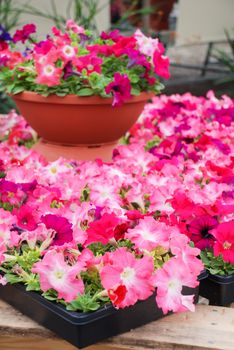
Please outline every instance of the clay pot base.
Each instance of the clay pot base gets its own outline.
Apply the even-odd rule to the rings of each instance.
[[[101,159],[106,162],[111,162],[112,160],[113,149],[114,149],[118,142],[109,143],[101,145],[80,146],[78,145],[63,145],[48,143],[42,140],[34,145],[32,149],[36,151],[40,154],[44,156],[48,161],[54,161],[61,157],[71,160],[72,159],[82,161],[91,161],[97,159]]]

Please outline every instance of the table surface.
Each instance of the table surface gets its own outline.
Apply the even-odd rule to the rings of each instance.
[[[220,350],[234,350],[234,302],[230,308],[204,305],[197,305],[194,313],[189,312],[178,314],[173,314],[124,334],[114,337],[92,346],[88,347],[89,350],[128,350],[132,349],[141,350],[155,349],[160,350],[201,350],[205,349]],[[20,313],[4,302],[0,301],[0,350],[75,350],[76,348]]]

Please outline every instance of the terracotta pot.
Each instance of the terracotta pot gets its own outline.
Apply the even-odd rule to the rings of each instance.
[[[138,96],[132,98],[120,107],[112,107],[112,98],[102,98],[98,96],[84,97],[79,97],[75,95],[68,95],[64,97],[59,97],[55,95],[44,97],[33,92],[24,92],[19,94],[12,96],[20,111],[27,121],[36,131],[43,140],[54,144],[73,145],[101,145],[115,142],[127,132],[136,121],[141,113],[145,104],[152,94],[146,93],[142,93]]]

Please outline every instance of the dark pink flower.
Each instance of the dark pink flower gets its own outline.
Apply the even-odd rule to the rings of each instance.
[[[119,224],[119,220],[116,216],[115,214],[104,214],[101,218],[101,219],[91,222],[86,232],[87,232],[88,236],[87,240],[85,243],[86,246],[92,243],[96,242],[100,242],[103,244],[107,244],[110,240],[114,238],[116,226]]]
[[[135,65],[139,65],[144,67],[148,70],[150,70],[151,66],[149,62],[147,61],[146,57],[137,50],[132,48],[128,48],[124,50],[123,49],[123,53],[126,53],[129,58],[128,68],[130,68]]]
[[[197,217],[193,220],[187,226],[187,231],[188,229],[190,239],[194,242],[196,247],[200,249],[203,249],[211,247],[213,245],[214,241],[211,231],[213,229],[218,225],[218,221],[213,217],[209,215],[204,215]]]
[[[155,51],[153,57],[153,62],[155,67],[154,69],[156,74],[163,78],[168,79],[170,78],[169,67],[170,61],[169,63],[169,58],[166,56],[162,55],[157,51]]]
[[[21,41],[23,43],[25,43],[26,40],[29,39],[30,35],[36,32],[36,28],[35,24],[28,24],[24,26],[23,27],[21,30],[17,30],[14,35],[13,38],[13,42],[15,43]]]
[[[48,39],[48,40],[41,41],[37,44],[36,44],[34,48],[34,52],[37,52],[35,53],[45,55],[52,49],[50,48],[54,47],[54,45],[52,41]]]
[[[81,56],[76,60],[76,66],[78,71],[82,72],[83,69],[85,69],[88,75],[94,72],[101,73],[101,69],[102,59],[98,57],[95,56],[97,55],[90,54],[89,55]]]
[[[72,224],[64,217],[59,216],[51,214],[47,214],[47,215],[41,217],[41,221],[43,222],[47,229],[52,229],[55,233],[53,241],[51,245],[54,246],[52,245],[60,246],[73,240],[73,235]]]
[[[214,255],[217,256],[221,255],[224,261],[227,262],[234,264],[234,220],[230,221],[219,224],[215,229],[214,228],[211,232],[213,236],[214,236],[216,240],[213,247]]]
[[[125,74],[115,73],[114,76],[114,81],[107,85],[105,89],[106,93],[108,94],[112,93],[114,97],[113,101],[112,106],[120,106],[131,97],[131,84],[129,79],[127,75]]]
[[[119,30],[116,29],[112,31],[108,33],[107,33],[103,31],[100,36],[102,40],[106,40],[110,39],[114,41],[115,42],[116,42],[123,37],[121,36]]]
[[[21,228],[30,231],[32,231],[36,229],[38,225],[36,219],[34,214],[33,216],[33,209],[27,205],[22,205],[19,209],[16,214],[17,218],[17,225]]]

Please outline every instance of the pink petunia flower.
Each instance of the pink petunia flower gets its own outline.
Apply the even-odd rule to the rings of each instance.
[[[156,74],[163,78],[168,79],[170,78],[169,66],[170,62],[168,57],[160,54],[159,52],[155,51],[153,57],[154,69]]]
[[[104,266],[101,270],[100,275],[102,285],[108,292],[116,307],[121,308],[135,304],[139,300],[146,300],[153,292],[154,288],[152,282],[152,274],[154,269],[152,257],[146,256],[140,259],[136,259],[133,254],[127,251],[126,248],[119,248],[114,252],[104,254],[103,261]]]
[[[7,280],[6,277],[0,275],[0,285],[5,286],[7,284]]]
[[[234,220],[226,222],[224,222],[220,224],[214,229],[210,232],[215,238],[216,240],[213,247],[214,255],[217,256],[221,255],[224,261],[227,262],[234,264]]]
[[[0,264],[1,264],[5,261],[5,257],[4,254],[7,250],[5,243],[2,237],[0,237]]]
[[[200,252],[200,249],[191,247],[189,244],[190,240],[189,239],[186,235],[173,232],[170,238],[170,249],[171,253],[177,258],[180,259],[186,264],[189,269],[191,274],[193,274],[195,278],[197,277],[204,268],[204,266],[200,259],[197,258]]]
[[[79,276],[80,272],[84,270],[84,266],[82,262],[78,262],[71,266],[66,263],[64,259],[64,255],[53,250],[54,251],[48,251],[44,256],[42,260],[34,264],[32,270],[33,273],[37,273],[39,276],[40,284],[41,288],[44,292],[52,288],[57,291],[59,299],[63,299],[67,302],[71,302],[71,301],[76,299],[78,295],[84,293],[84,285],[82,280]]]
[[[79,26],[71,19],[69,19],[68,21],[67,19],[66,25],[66,29],[70,30],[77,34],[83,34],[85,33],[85,29],[83,27]]]
[[[113,101],[112,106],[120,106],[131,97],[131,84],[129,79],[127,75],[125,74],[115,73],[114,76],[114,81],[107,85],[105,89],[106,93],[108,94],[112,93],[114,98]]]
[[[62,69],[57,67],[52,63],[51,62],[47,62],[47,63],[41,65],[39,64],[36,65],[37,73],[36,83],[39,84],[50,86],[55,86],[60,84],[60,80],[62,73]]]
[[[128,239],[134,243],[136,248],[140,250],[146,250],[151,251],[160,245],[166,249],[170,248],[169,247],[169,242],[170,232],[171,228],[164,223],[156,221],[153,217],[147,216],[139,220],[139,224],[134,227],[133,229],[129,229],[125,235],[125,238]]]
[[[196,277],[191,273],[189,267],[180,259],[176,258],[172,258],[164,264],[162,268],[156,270],[155,275],[155,284],[157,288],[157,292],[156,301],[158,306],[162,309],[165,315],[168,311],[179,312],[185,311],[187,310],[194,311],[195,307],[193,301],[193,296],[182,296],[182,290],[183,286],[187,286],[192,288],[196,287],[198,283]]]
[[[150,38],[152,37],[147,37],[142,33],[140,29],[137,29],[134,35],[135,38],[139,47],[140,52],[152,58],[155,51],[162,53],[160,54],[164,53],[165,50],[162,45],[156,37],[156,39]]]
[[[32,209],[34,208],[27,206],[29,205],[23,204],[16,213],[17,219],[17,224],[20,228],[30,231],[36,230],[38,223],[37,213]]]
[[[79,72],[83,72],[82,71],[84,68],[89,76],[92,72],[101,73],[101,65],[103,61],[103,60],[95,55],[91,54],[87,55],[78,57],[74,63],[76,67]]]

